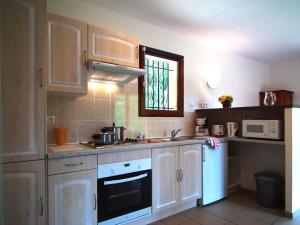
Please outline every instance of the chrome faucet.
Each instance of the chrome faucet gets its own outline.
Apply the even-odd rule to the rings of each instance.
[[[172,130],[171,133],[171,140],[173,140],[176,136],[181,130],[182,129],[177,129],[179,130]]]

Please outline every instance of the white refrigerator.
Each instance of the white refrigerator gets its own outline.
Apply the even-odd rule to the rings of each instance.
[[[202,176],[203,191],[202,196],[202,205],[206,205],[215,202],[224,198],[227,196],[228,176],[228,168],[227,164],[228,150],[228,143],[220,143],[219,149],[214,149],[207,145],[203,145],[202,160],[203,160],[202,165],[203,165]]]

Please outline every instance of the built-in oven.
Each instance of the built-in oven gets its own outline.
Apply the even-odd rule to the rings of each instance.
[[[119,224],[151,214],[152,196],[152,181],[151,162],[151,158],[147,158],[143,159],[139,159],[130,161],[113,163],[110,164],[98,165],[98,225],[106,225]]]

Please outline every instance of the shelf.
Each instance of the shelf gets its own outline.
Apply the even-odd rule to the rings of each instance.
[[[240,158],[240,155],[235,155],[237,156],[228,156],[228,160],[236,159]]]
[[[225,111],[242,110],[272,110],[277,109],[294,108],[300,108],[300,105],[292,105],[288,106],[257,106],[241,107],[223,108],[203,108],[194,110],[197,112],[208,111]]]
[[[232,138],[225,138],[229,141],[234,141],[238,142],[251,143],[266,144],[277,145],[284,146],[285,144],[285,142],[283,141],[267,140],[259,139],[241,138],[239,137],[236,137]]]
[[[240,185],[240,182],[238,182],[228,185],[228,188],[230,188]]]

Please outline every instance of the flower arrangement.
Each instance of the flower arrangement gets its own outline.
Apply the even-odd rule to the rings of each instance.
[[[227,108],[231,107],[231,103],[232,103],[234,99],[233,96],[227,95],[222,95],[224,96],[220,96],[218,99],[220,103],[221,102],[223,106],[223,108]]]

